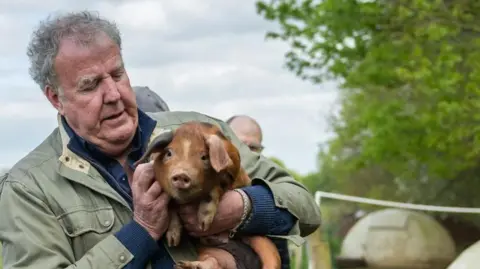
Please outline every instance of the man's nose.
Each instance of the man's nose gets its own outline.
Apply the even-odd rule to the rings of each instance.
[[[104,103],[114,103],[120,100],[121,95],[117,86],[115,82],[112,78],[106,78],[105,81],[106,85],[105,86],[104,99]]]

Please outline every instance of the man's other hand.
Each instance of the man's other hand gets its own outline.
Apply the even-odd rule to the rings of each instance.
[[[154,177],[153,162],[138,165],[134,172],[131,186],[133,198],[134,216],[134,220],[147,230],[154,240],[159,240],[168,228],[169,220],[168,207],[169,199],[170,199],[167,193],[163,191],[161,187]]]

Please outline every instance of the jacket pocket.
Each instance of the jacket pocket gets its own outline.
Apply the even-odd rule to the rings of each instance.
[[[94,232],[98,234],[106,233],[110,231],[114,225],[115,219],[115,214],[113,209],[110,205],[106,207],[88,208],[84,207],[70,208],[70,210],[57,217],[65,233],[70,237],[77,237],[89,232]]]
[[[92,207],[78,206],[80,207],[70,208],[64,213],[57,217],[58,220],[65,234],[69,237],[74,254],[77,259],[81,258],[84,254],[98,243],[111,234],[116,220],[114,209],[110,206],[102,207]]]

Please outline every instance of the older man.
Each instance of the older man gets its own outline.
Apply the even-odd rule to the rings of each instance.
[[[262,152],[264,148],[262,144],[263,135],[262,134],[262,130],[260,126],[256,120],[249,116],[245,115],[235,115],[228,119],[226,122],[230,127],[238,138],[244,143],[253,151],[258,153]]]
[[[6,177],[1,178],[0,209],[0,239],[3,245],[4,269],[31,268],[116,268],[173,268],[176,261],[196,259],[196,252],[190,242],[190,236],[206,235],[226,231],[241,235],[256,234],[289,239],[298,243],[303,242],[301,237],[308,235],[320,226],[319,210],[308,191],[283,170],[267,159],[250,151],[233,133],[226,123],[202,114],[191,112],[166,112],[147,114],[138,109],[121,54],[121,38],[118,30],[114,24],[89,12],[77,12],[45,20],[34,33],[27,52],[31,62],[30,74],[58,113],[58,127],[36,148],[12,167]],[[180,124],[193,120],[207,122],[218,125],[240,150],[243,166],[254,181],[252,186],[227,192],[222,200],[211,228],[207,232],[200,231],[190,206],[182,209],[182,218],[190,235],[183,238],[179,246],[174,248],[167,247],[163,236],[168,226],[168,197],[154,179],[152,163],[141,164],[134,169],[133,164],[143,153],[148,143],[160,133],[176,129]]]

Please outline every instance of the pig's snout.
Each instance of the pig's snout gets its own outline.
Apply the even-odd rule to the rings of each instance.
[[[176,188],[181,190],[185,190],[190,188],[191,186],[191,179],[186,173],[182,172],[175,174],[172,177],[172,185]]]

